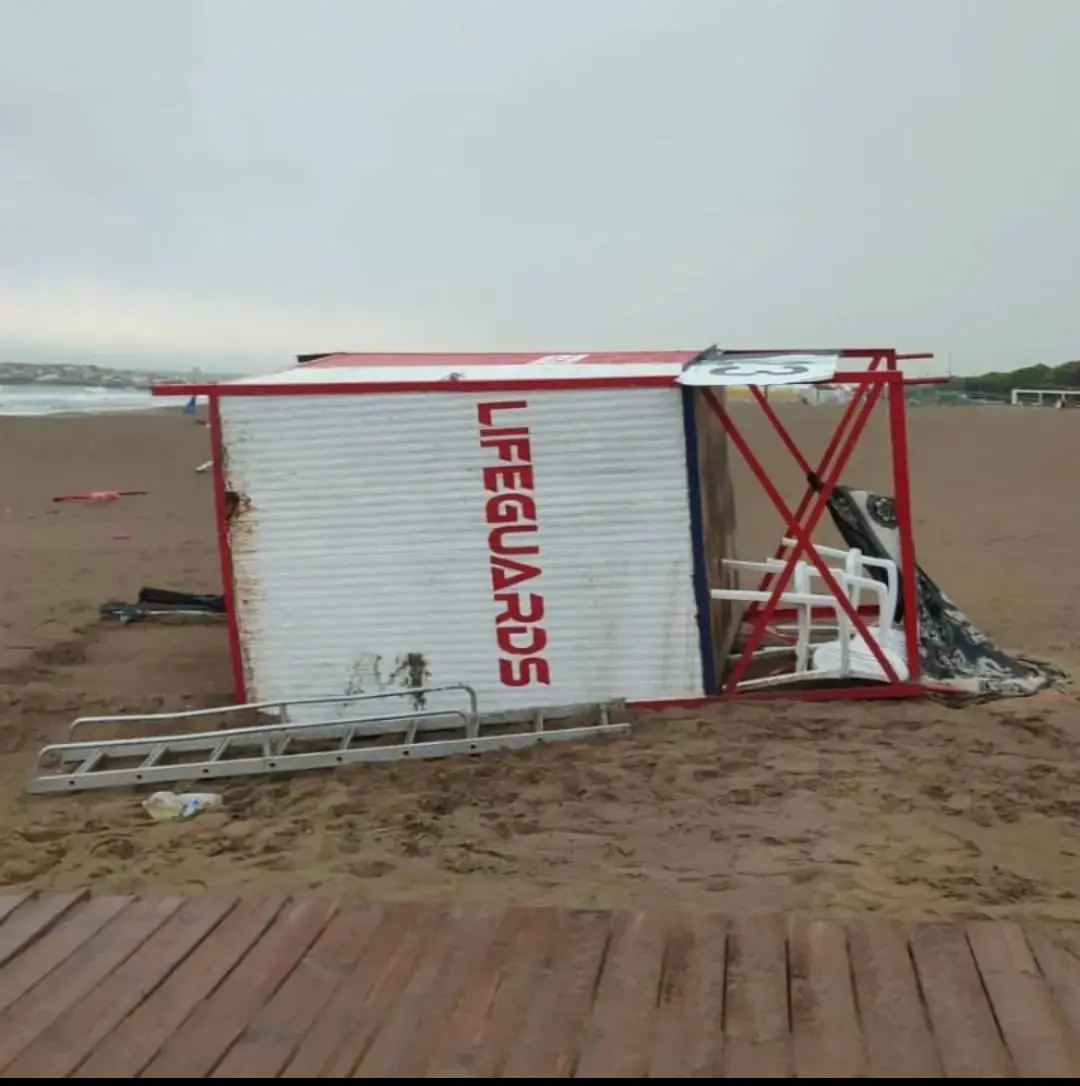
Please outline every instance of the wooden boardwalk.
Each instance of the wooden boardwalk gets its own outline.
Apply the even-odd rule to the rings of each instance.
[[[878,920],[852,923],[515,908],[358,904],[313,899],[143,898],[57,894],[0,897],[0,1077],[567,1077],[792,1076],[1035,1077],[1080,1075],[1080,962],[1069,942],[1003,922],[899,926]]]

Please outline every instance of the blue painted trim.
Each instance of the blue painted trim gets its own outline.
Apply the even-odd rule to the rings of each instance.
[[[698,435],[694,410],[695,388],[683,387],[681,391],[683,412],[687,481],[687,494],[689,506],[694,585],[696,602],[704,693],[709,696],[717,693],[711,617],[711,603],[704,542],[701,503],[701,479],[698,464]]]

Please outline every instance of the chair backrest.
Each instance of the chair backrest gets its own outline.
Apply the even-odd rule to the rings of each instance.
[[[821,558],[839,560],[843,572],[851,579],[844,590],[854,604],[858,606],[861,589],[876,591],[874,581],[879,587],[882,583],[885,589],[884,600],[880,607],[880,620],[882,625],[890,626],[901,618],[898,613],[900,589],[898,567],[893,559],[867,556],[858,546],[846,549],[815,545],[814,549]],[[797,544],[793,538],[785,537],[782,541],[783,548],[788,551]],[[801,561],[796,565],[809,565],[810,576],[820,576],[820,572],[812,564]],[[841,571],[834,567],[834,575]]]

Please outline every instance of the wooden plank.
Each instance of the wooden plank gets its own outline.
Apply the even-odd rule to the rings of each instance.
[[[8,1068],[3,1077],[20,1078],[58,1078],[70,1075],[102,1039],[145,1000],[172,971],[221,920],[236,903],[236,898],[221,898],[207,895],[189,902],[126,961],[47,1028]]]
[[[789,979],[795,1073],[798,1078],[865,1077],[866,1058],[855,998],[845,930],[839,923],[823,921],[794,921],[789,928]]]
[[[1043,934],[996,922],[921,925],[908,938],[901,926],[878,920],[851,925],[752,917],[729,929],[723,917],[528,909],[362,905],[338,912],[332,902],[261,901],[93,898],[77,894],[0,896],[0,1077],[473,1077],[818,1077],[1063,1077],[1080,1075],[1080,958]]]
[[[791,1040],[788,1007],[786,924],[782,918],[765,916],[738,920],[733,924],[728,937],[726,1012],[724,1048],[724,1076],[736,1078],[791,1076]]]
[[[911,943],[915,964],[946,1077],[1014,1077],[1013,1065],[1000,1034],[962,927],[954,924],[935,923],[917,925],[912,934]]]
[[[282,910],[261,937],[211,995],[204,1000],[165,1043],[140,1077],[196,1078],[207,1077],[263,1005],[278,988],[316,940],[338,908],[336,901],[313,899],[291,902]]]
[[[260,1010],[244,1033],[212,1073],[213,1078],[274,1078],[288,1062],[329,999],[360,958],[385,914],[385,909],[377,905],[349,906],[335,917],[271,1000]]]
[[[673,917],[668,931],[665,957],[654,1030],[653,1052],[648,1078],[721,1077],[723,1053],[728,921],[723,917],[704,915],[699,917]]]
[[[97,1046],[86,1061],[75,1070],[73,1077],[100,1078],[135,1078],[150,1063],[168,1039],[220,983],[268,927],[284,906],[284,898],[243,900],[194,950],[188,958],[132,1013]]]
[[[468,982],[433,1049],[425,1073],[427,1077],[467,1077],[476,1079],[498,1077],[511,1044],[522,1028],[534,990],[553,956],[559,913],[551,908],[513,908],[504,917],[487,952],[485,961]]]
[[[47,930],[74,906],[88,898],[88,890],[50,894],[34,897],[8,916],[0,928],[0,966],[4,966],[16,955]]]
[[[651,1060],[653,1036],[660,986],[663,975],[667,928],[667,917],[636,911],[616,917],[613,934],[596,992],[592,1017],[586,1030],[575,1075],[579,1078],[613,1077],[620,1078],[644,1078],[647,1074]]]
[[[348,1078],[365,1052],[393,1001],[404,988],[427,947],[432,934],[442,918],[443,909],[422,905],[396,905],[386,914],[357,965],[331,999],[280,1076],[291,1078]]]
[[[1057,940],[1050,939],[1043,931],[1031,930],[1028,934],[1028,940],[1042,973],[1051,989],[1074,1038],[1080,1038],[1080,959]]]
[[[28,891],[27,893],[6,895],[0,896],[0,924],[19,907],[30,899],[31,895]]]
[[[1020,1077],[1027,1078],[1080,1076],[1080,1052],[1046,979],[1041,975],[1021,928],[1015,922],[971,922],[967,927],[968,941],[993,1008],[998,1025]]]
[[[55,970],[0,1016],[0,1068],[6,1068],[24,1049],[69,1008],[76,1003],[127,958],[183,904],[179,897],[156,900],[131,902],[69,957],[61,970]]]
[[[406,1078],[420,1077],[432,1054],[440,1027],[450,1013],[470,974],[480,965],[505,912],[503,908],[465,908],[452,910],[429,945],[429,950],[419,962],[414,974],[390,1009],[373,1041],[353,1072],[353,1077]]]
[[[593,911],[568,911],[559,916],[554,957],[550,968],[540,980],[520,1032],[510,1046],[501,1077],[570,1077],[574,1071],[586,1023],[590,1015],[593,995],[612,929],[610,914]]]
[[[683,394],[692,396],[694,421],[697,434],[697,457],[699,476],[699,498],[704,563],[709,590],[733,586],[730,572],[722,566],[722,560],[735,557],[736,509],[727,436],[720,420],[709,405],[702,389],[685,389]],[[728,668],[727,660],[741,625],[743,609],[726,600],[712,600],[709,609],[711,623],[715,673],[718,680],[723,678]],[[709,390],[723,406],[726,402],[726,392],[722,387]]]
[[[922,1001],[905,931],[899,924],[884,919],[853,923],[848,933],[848,948],[856,997],[867,1051],[868,1077],[941,1078],[943,1074],[934,1039]]]
[[[49,927],[0,970],[0,1010],[6,1010],[66,960],[131,902],[131,897],[109,897],[91,898],[69,912],[65,910],[58,922]]]

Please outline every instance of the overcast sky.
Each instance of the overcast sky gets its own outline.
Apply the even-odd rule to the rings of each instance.
[[[1080,357],[1080,0],[0,0],[0,358],[251,369],[286,364],[296,352],[336,349],[542,349],[884,345],[934,350],[959,373]]]

